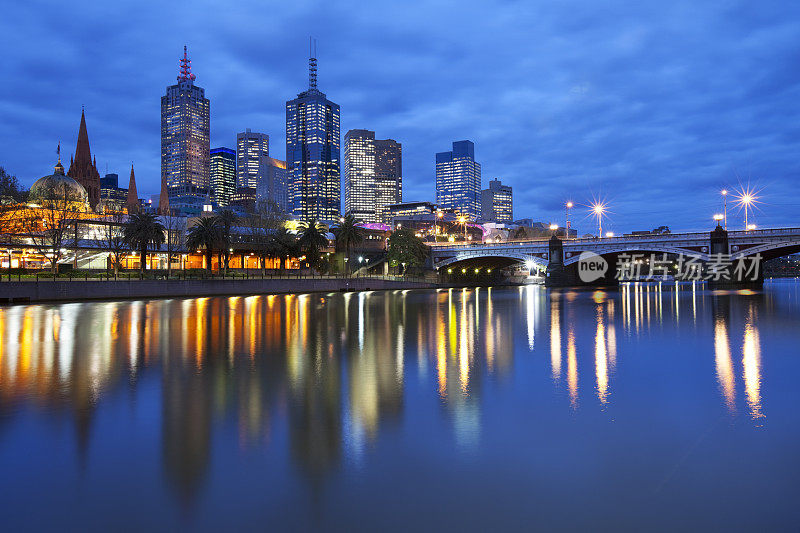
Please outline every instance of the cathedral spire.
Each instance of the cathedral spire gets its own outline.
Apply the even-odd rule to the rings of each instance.
[[[89,167],[92,163],[91,153],[89,143],[85,117],[85,114],[82,108],[82,112],[74,161],[74,163],[82,167],[84,166]]]
[[[188,81],[193,82],[196,78],[195,74],[191,73],[191,61],[188,57],[187,46],[184,46],[184,53],[183,58],[180,59],[180,70],[177,79],[179,82],[183,82]]]
[[[166,180],[166,176],[162,174],[161,183],[161,187],[158,208],[158,212],[163,215],[169,215],[171,211],[169,201],[168,190]]]
[[[134,172],[133,164],[132,162],[130,176],[127,199],[126,205],[127,203],[128,212],[131,213],[138,211],[139,205],[138,193],[137,191]]]

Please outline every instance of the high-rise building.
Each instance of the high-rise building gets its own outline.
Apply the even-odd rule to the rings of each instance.
[[[119,176],[115,173],[109,173],[100,179],[100,198],[107,208],[118,210],[124,208],[126,204],[128,189],[119,187]]]
[[[263,133],[253,132],[248,128],[245,132],[237,134],[237,145],[236,154],[237,162],[236,191],[234,195],[234,203],[250,210],[255,208],[256,190],[260,181],[265,178],[267,162],[269,158],[269,136]]]
[[[475,221],[480,215],[481,167],[474,159],[474,144],[469,140],[453,142],[453,151],[436,153],[436,202],[441,208],[454,211]]]
[[[274,203],[280,211],[284,213],[288,212],[287,201],[287,166],[285,161],[267,157],[262,168],[264,173],[258,183],[256,189],[256,205],[262,202]]]
[[[317,62],[313,52],[309,62],[309,89],[298,94],[297,98],[286,102],[286,160],[289,185],[289,200],[292,214],[303,220],[314,219],[331,222],[338,219],[340,208],[340,107],[327,99],[326,95],[317,89]]]
[[[400,202],[402,198],[402,163],[401,144],[393,140],[376,140],[374,131],[355,129],[349,131],[345,136],[345,212],[354,216],[359,220],[369,222],[389,223],[391,218],[388,212],[388,206]]]
[[[210,102],[205,96],[204,89],[194,84],[195,76],[191,71],[191,64],[184,46],[184,55],[180,62],[180,71],[177,79],[179,83],[167,87],[166,95],[161,98],[161,173],[166,179],[170,197],[204,197],[209,194],[210,184]]]
[[[229,205],[235,192],[236,180],[236,152],[229,148],[219,147],[210,150],[210,177],[212,196],[213,201],[220,207],[224,207]]]
[[[483,222],[510,223],[513,221],[513,206],[512,187],[502,184],[500,180],[495,178],[489,182],[489,188],[481,191],[481,218]]]
[[[82,110],[81,118],[75,154],[71,160],[69,169],[67,175],[83,186],[87,193],[90,206],[95,209],[100,200],[100,176],[96,166],[96,158],[92,159],[89,143],[84,111]]]

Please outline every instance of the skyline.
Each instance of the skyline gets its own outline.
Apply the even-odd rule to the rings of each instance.
[[[143,197],[159,192],[158,102],[166,87],[174,83],[183,44],[187,44],[197,81],[212,103],[211,146],[230,146],[247,127],[270,135],[273,146],[284,146],[284,103],[307,87],[307,35],[317,37],[320,88],[342,108],[342,132],[357,128],[370,129],[404,144],[404,201],[434,200],[435,155],[458,140],[471,139],[483,168],[483,189],[495,176],[515,189],[515,217],[563,223],[563,201],[585,204],[593,197],[607,199],[612,214],[603,227],[618,232],[668,225],[674,230],[711,228],[711,215],[722,210],[718,190],[748,183],[763,190],[761,210],[754,216],[758,226],[800,225],[799,203],[791,198],[800,167],[796,99],[800,91],[794,37],[800,28],[800,9],[773,2],[758,6],[693,6],[687,1],[671,6],[614,4],[601,7],[578,1],[562,6],[501,5],[488,8],[471,6],[457,12],[428,4],[416,19],[403,19],[398,6],[374,6],[336,10],[322,5],[280,6],[243,21],[244,7],[220,15],[207,4],[187,13],[175,6],[150,7],[124,3],[110,20],[104,11],[45,2],[52,21],[41,16],[41,9],[15,5],[7,9],[15,25],[6,29],[0,41],[39,43],[0,60],[8,81],[0,90],[2,165],[27,187],[51,170],[54,148],[60,139],[66,157],[76,141],[80,106],[85,103],[90,142],[100,170],[124,175],[133,159]],[[572,222],[583,234],[595,225],[582,209],[575,209]],[[280,20],[266,40],[253,30],[265,18]],[[447,11],[460,30],[443,32],[436,21]],[[97,39],[79,38],[91,28]],[[739,224],[734,211],[728,211],[733,225]],[[49,31],[56,19],[62,32]],[[157,30],[168,21],[172,32]]]

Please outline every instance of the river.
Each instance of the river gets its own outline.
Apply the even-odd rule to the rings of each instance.
[[[571,529],[789,529],[800,525],[800,385],[800,282],[768,281],[763,291],[706,291],[702,285],[636,284],[609,291],[549,290],[538,286],[100,302],[0,307],[0,508],[4,529],[298,530]]]

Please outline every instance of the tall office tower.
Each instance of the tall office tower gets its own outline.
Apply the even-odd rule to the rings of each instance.
[[[483,222],[510,223],[513,221],[513,204],[512,187],[503,185],[500,180],[495,178],[489,182],[489,188],[481,191],[481,218]]]
[[[402,195],[402,167],[401,144],[393,140],[376,140],[374,131],[355,129],[349,131],[345,136],[345,212],[353,215],[359,220],[366,222],[379,222],[388,224],[390,220],[388,206],[400,202]]]
[[[100,177],[96,165],[96,158],[92,159],[89,143],[85,119],[84,111],[82,110],[75,155],[71,160],[69,169],[67,175],[75,180],[82,185],[87,192],[90,205],[92,209],[95,209],[100,200]]]
[[[235,192],[236,180],[236,154],[234,150],[223,147],[219,147],[210,150],[210,177],[212,196],[213,201],[220,207],[225,207],[229,205]]]
[[[263,175],[256,188],[256,205],[264,202],[269,204],[274,202],[275,206],[283,213],[288,212],[287,201],[287,175],[286,162],[284,161],[272,158],[266,158],[265,163],[262,167]]]
[[[480,216],[481,166],[474,159],[474,145],[470,140],[454,142],[452,151],[436,153],[436,202],[441,208],[451,210],[472,220],[476,220]]]
[[[253,132],[248,128],[245,132],[237,134],[237,148],[236,152],[237,162],[236,189],[234,197],[236,204],[251,210],[255,208],[256,188],[267,172],[266,168],[269,157],[269,136],[263,133]]]
[[[166,95],[161,98],[161,174],[166,177],[170,197],[204,197],[208,195],[210,186],[210,105],[203,88],[194,85],[195,76],[191,71],[191,63],[184,46],[184,55],[180,62],[180,71],[177,79],[179,83],[167,87]]]
[[[303,220],[315,219],[330,222],[338,220],[340,208],[340,108],[317,89],[317,61],[313,52],[309,62],[309,89],[298,94],[297,98],[286,102],[286,143],[287,171],[289,182],[289,200],[292,214]]]

